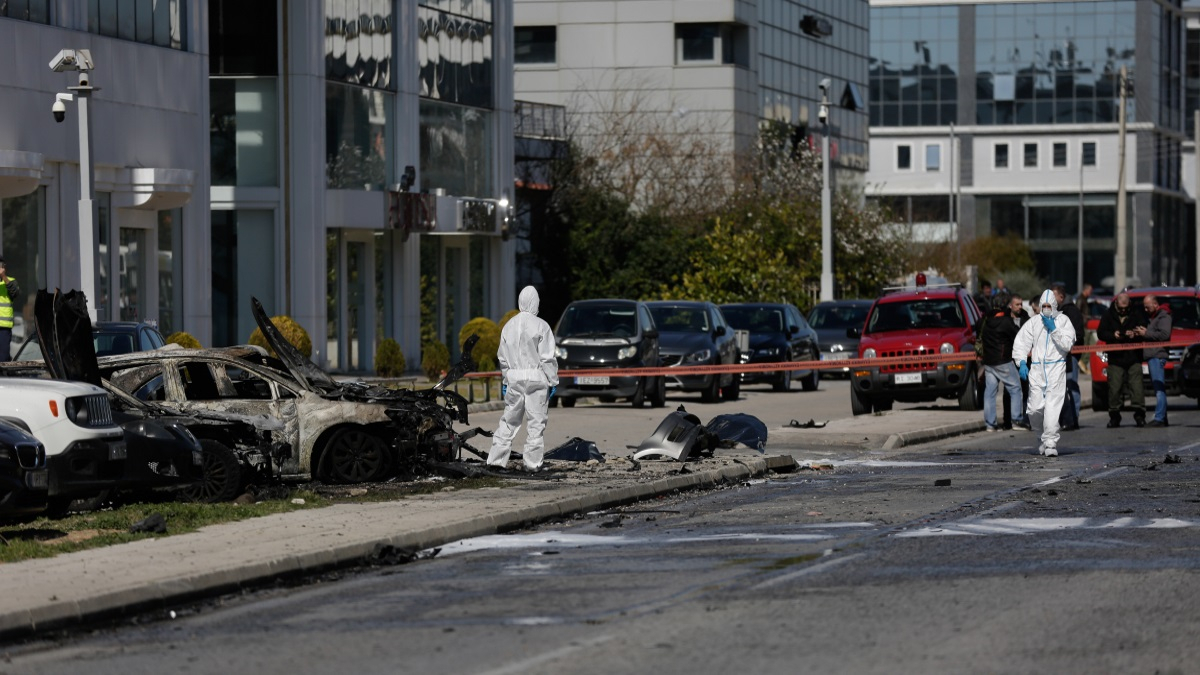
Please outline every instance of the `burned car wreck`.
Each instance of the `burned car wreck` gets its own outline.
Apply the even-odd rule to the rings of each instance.
[[[478,428],[457,433],[453,424],[468,422],[467,400],[445,386],[476,368],[470,354],[477,339],[473,336],[464,346],[462,357],[441,382],[426,390],[395,390],[363,383],[337,382],[288,343],[270,320],[258,299],[251,299],[253,315],[276,356],[265,355],[253,348],[171,349],[99,358],[99,375],[135,400],[168,406],[186,416],[233,416],[268,435],[273,449],[265,454],[278,477],[344,483],[377,481],[395,473],[421,473],[430,462],[459,459],[470,438],[491,433]]]

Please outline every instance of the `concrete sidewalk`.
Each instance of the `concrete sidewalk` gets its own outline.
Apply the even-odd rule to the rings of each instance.
[[[504,488],[443,492],[393,501],[349,504],[286,513],[207,527],[197,531],[0,566],[0,639],[11,639],[45,630],[177,604],[267,582],[286,576],[310,574],[367,561],[383,546],[413,552],[462,539],[501,532],[557,518],[609,508],[683,490],[742,481],[774,471],[790,471],[806,459],[851,458],[867,451],[893,450],[916,443],[983,430],[982,413],[941,409],[900,411],[830,421],[823,429],[770,428],[767,454],[746,450],[718,450],[713,458],[694,462],[646,461],[637,466],[627,457],[628,449],[609,454],[609,463],[594,467],[557,462],[549,473],[516,477]]]

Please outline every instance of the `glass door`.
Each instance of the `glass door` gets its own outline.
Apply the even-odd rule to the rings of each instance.
[[[139,321],[145,318],[146,273],[148,265],[146,258],[147,231],[142,229],[119,228],[119,292],[118,296],[119,318],[123,321]]]

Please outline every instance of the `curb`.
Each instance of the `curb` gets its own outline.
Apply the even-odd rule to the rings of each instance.
[[[550,520],[623,505],[666,494],[744,480],[773,471],[790,472],[799,467],[791,456],[771,456],[751,459],[734,459],[735,464],[718,469],[677,475],[648,482],[610,489],[598,488],[576,496],[469,519],[332,547],[320,547],[261,558],[255,563],[227,569],[213,569],[183,574],[143,586],[67,601],[48,602],[38,606],[0,612],[0,640],[28,637],[42,631],[67,628],[80,623],[116,618],[123,615],[158,609],[288,578],[300,577],[369,562],[384,545],[403,551],[419,551],[464,539],[512,530]]]
[[[986,422],[979,420],[890,435],[885,442],[882,449],[891,450],[956,436],[964,435],[986,430]],[[1091,396],[1081,396],[1081,412],[1091,409]]]

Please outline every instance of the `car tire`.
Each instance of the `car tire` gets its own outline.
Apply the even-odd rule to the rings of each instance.
[[[851,384],[850,393],[852,412],[855,416],[872,413],[872,404],[870,398],[866,395],[859,392],[854,386],[853,381]]]
[[[1094,412],[1107,412],[1108,408],[1108,386],[1107,382],[1093,382],[1091,391],[1092,393],[1092,408]]]
[[[978,383],[977,376],[974,370],[971,370],[968,379],[958,397],[959,409],[965,411],[974,411],[979,410],[982,406],[982,401],[978,392]]]
[[[708,403],[714,403],[719,401],[720,397],[720,375],[714,374],[711,378],[711,383],[702,391],[701,396],[702,401]]]
[[[368,482],[380,480],[386,473],[390,465],[390,459],[388,449],[384,441],[360,426],[348,426],[337,430],[325,445],[324,454],[321,463],[327,465],[326,478],[332,482],[347,484]]]
[[[816,391],[819,386],[820,375],[818,370],[813,369],[808,376],[802,379],[801,382],[803,391]]]
[[[649,397],[650,402],[652,407],[657,408],[665,407],[666,403],[666,390],[665,375],[654,378],[656,383],[653,392]]]
[[[722,398],[726,401],[737,401],[740,395],[740,375],[734,374],[730,385],[722,389]]]
[[[773,383],[773,389],[777,392],[787,392],[791,390],[792,386],[792,371],[783,371],[779,380]]]
[[[645,406],[646,398],[646,378],[639,378],[639,381],[634,394],[630,399],[632,407],[637,408],[642,408]]]
[[[200,482],[182,489],[177,493],[181,501],[205,503],[217,503],[231,501],[240,495],[243,487],[243,471],[241,465],[233,451],[221,442],[210,439],[201,439],[203,476]]]
[[[572,398],[565,397],[561,399],[561,404],[563,408],[574,408],[576,404],[576,399]]]
[[[885,412],[893,410],[894,401],[890,398],[881,398],[879,399],[875,399],[872,407],[874,412]]]

